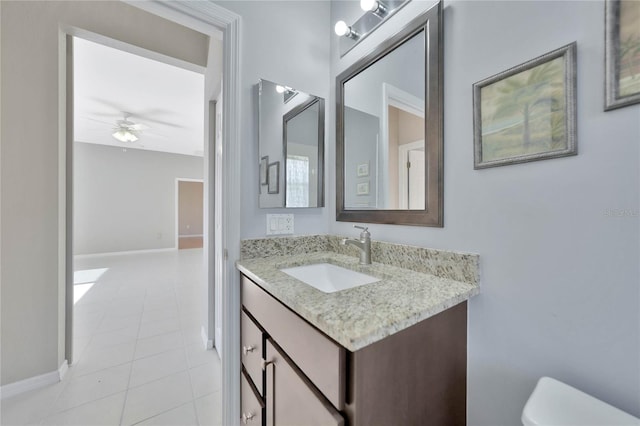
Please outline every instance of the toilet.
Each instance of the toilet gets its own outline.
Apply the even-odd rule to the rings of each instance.
[[[541,377],[524,407],[521,420],[524,426],[640,426],[640,419],[639,419],[585,393],[550,377]]]

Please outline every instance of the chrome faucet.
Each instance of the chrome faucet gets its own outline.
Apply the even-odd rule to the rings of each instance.
[[[368,231],[368,227],[365,227],[354,225],[354,228],[362,229],[363,230],[360,234],[360,239],[350,238],[346,238],[342,239],[341,243],[342,245],[351,244],[359,248],[360,250],[360,265],[371,265],[371,245],[370,234]]]

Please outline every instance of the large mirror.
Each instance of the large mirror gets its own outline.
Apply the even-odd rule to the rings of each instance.
[[[442,44],[441,8],[439,3],[373,52],[350,67],[337,77],[337,220],[429,226],[443,226]]]
[[[307,208],[324,206],[324,102],[322,98],[299,91],[288,86],[261,79],[258,84],[259,126],[259,208]]]

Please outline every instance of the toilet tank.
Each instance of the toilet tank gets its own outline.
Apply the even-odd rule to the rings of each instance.
[[[539,426],[543,425],[552,426],[640,426],[640,420],[610,405],[566,384],[549,377],[541,377],[523,409],[522,418],[523,426]]]

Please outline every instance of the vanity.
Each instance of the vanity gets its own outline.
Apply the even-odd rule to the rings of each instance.
[[[463,425],[466,421],[466,353],[467,299],[478,293],[478,256],[377,242],[372,243],[373,258],[388,262],[360,265],[354,247],[340,246],[340,238],[333,236],[307,236],[243,241],[243,259],[237,262],[241,277],[242,420],[247,425]],[[326,293],[284,272],[301,266],[325,264],[375,278],[374,282]]]
[[[462,425],[466,423],[467,300],[479,292],[479,256],[373,241],[365,227],[358,240],[328,235],[242,240],[241,259],[236,264],[241,274],[241,417],[244,424],[276,426],[341,425],[351,426],[402,425]],[[336,79],[336,221],[439,227],[444,227],[443,164],[443,77],[442,10],[440,2],[342,72]],[[262,79],[258,84],[259,207],[264,208],[308,208],[324,206],[324,99],[287,86]],[[378,5],[354,26],[362,32],[361,23],[381,14]],[[343,33],[355,37],[351,28]]]

